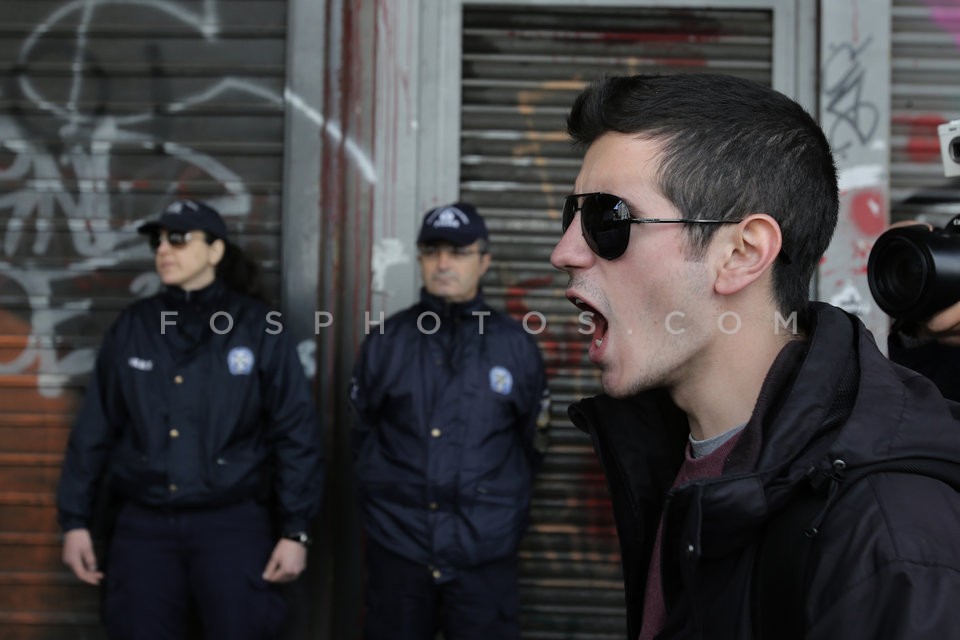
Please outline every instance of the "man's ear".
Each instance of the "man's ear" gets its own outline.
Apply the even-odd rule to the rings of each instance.
[[[778,256],[782,243],[782,235],[778,222],[766,214],[751,214],[721,236],[724,241],[721,245],[722,252],[718,265],[715,286],[716,293],[726,295],[737,293],[766,273]]]
[[[218,265],[223,258],[225,253],[225,245],[224,241],[218,238],[214,242],[210,244],[209,262],[214,266]]]
[[[491,254],[488,252],[481,254],[481,264],[479,274],[481,277],[485,275],[490,266],[492,258]]]

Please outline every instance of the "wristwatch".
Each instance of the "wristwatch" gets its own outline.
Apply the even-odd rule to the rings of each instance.
[[[301,532],[287,533],[282,536],[283,538],[295,541],[307,547],[311,545],[313,541],[312,537],[305,531],[299,531]]]

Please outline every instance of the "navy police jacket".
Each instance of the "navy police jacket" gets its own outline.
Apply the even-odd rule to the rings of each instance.
[[[310,390],[294,346],[279,321],[264,305],[240,294],[217,281],[203,290],[188,292],[172,287],[157,295],[135,302],[118,317],[102,342],[84,400],[70,436],[58,493],[59,524],[66,530],[90,526],[95,495],[102,477],[116,497],[149,506],[166,507],[218,506],[256,498],[274,505],[282,532],[304,531],[318,510],[322,486],[322,440]]]
[[[364,528],[373,540],[402,557],[432,567],[436,581],[452,580],[457,570],[515,554],[527,523],[534,476],[540,464],[545,446],[549,401],[542,358],[535,341],[518,322],[484,304],[481,294],[468,303],[450,304],[423,291],[420,303],[390,317],[381,329],[373,327],[363,345],[351,386],[351,400],[358,415],[354,430],[355,467]]]

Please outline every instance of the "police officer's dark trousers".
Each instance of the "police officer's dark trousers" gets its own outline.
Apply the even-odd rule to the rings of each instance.
[[[275,638],[285,616],[285,604],[276,587],[264,581],[261,577],[276,541],[267,509],[252,501],[219,508],[155,509],[127,503],[119,513],[110,545],[105,573],[104,621],[111,640],[183,640],[188,637],[187,622],[192,615],[199,619],[206,640],[266,640]]]
[[[516,556],[458,571],[454,579],[446,581],[434,577],[432,568],[406,560],[368,539],[365,559],[366,571],[364,629],[363,640],[434,640],[438,631],[442,631],[444,640],[516,640],[520,637],[519,619],[518,567]]]

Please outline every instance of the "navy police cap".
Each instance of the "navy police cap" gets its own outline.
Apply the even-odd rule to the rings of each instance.
[[[463,246],[471,244],[479,239],[488,240],[488,234],[484,219],[472,204],[462,202],[458,202],[433,208],[425,214],[422,226],[417,239],[417,244],[448,243],[454,246]]]
[[[187,199],[171,202],[155,220],[145,223],[138,228],[138,234],[150,234],[161,228],[171,231],[186,232],[197,230],[201,230],[216,238],[227,240],[227,229],[224,220],[214,208],[200,201]]]

